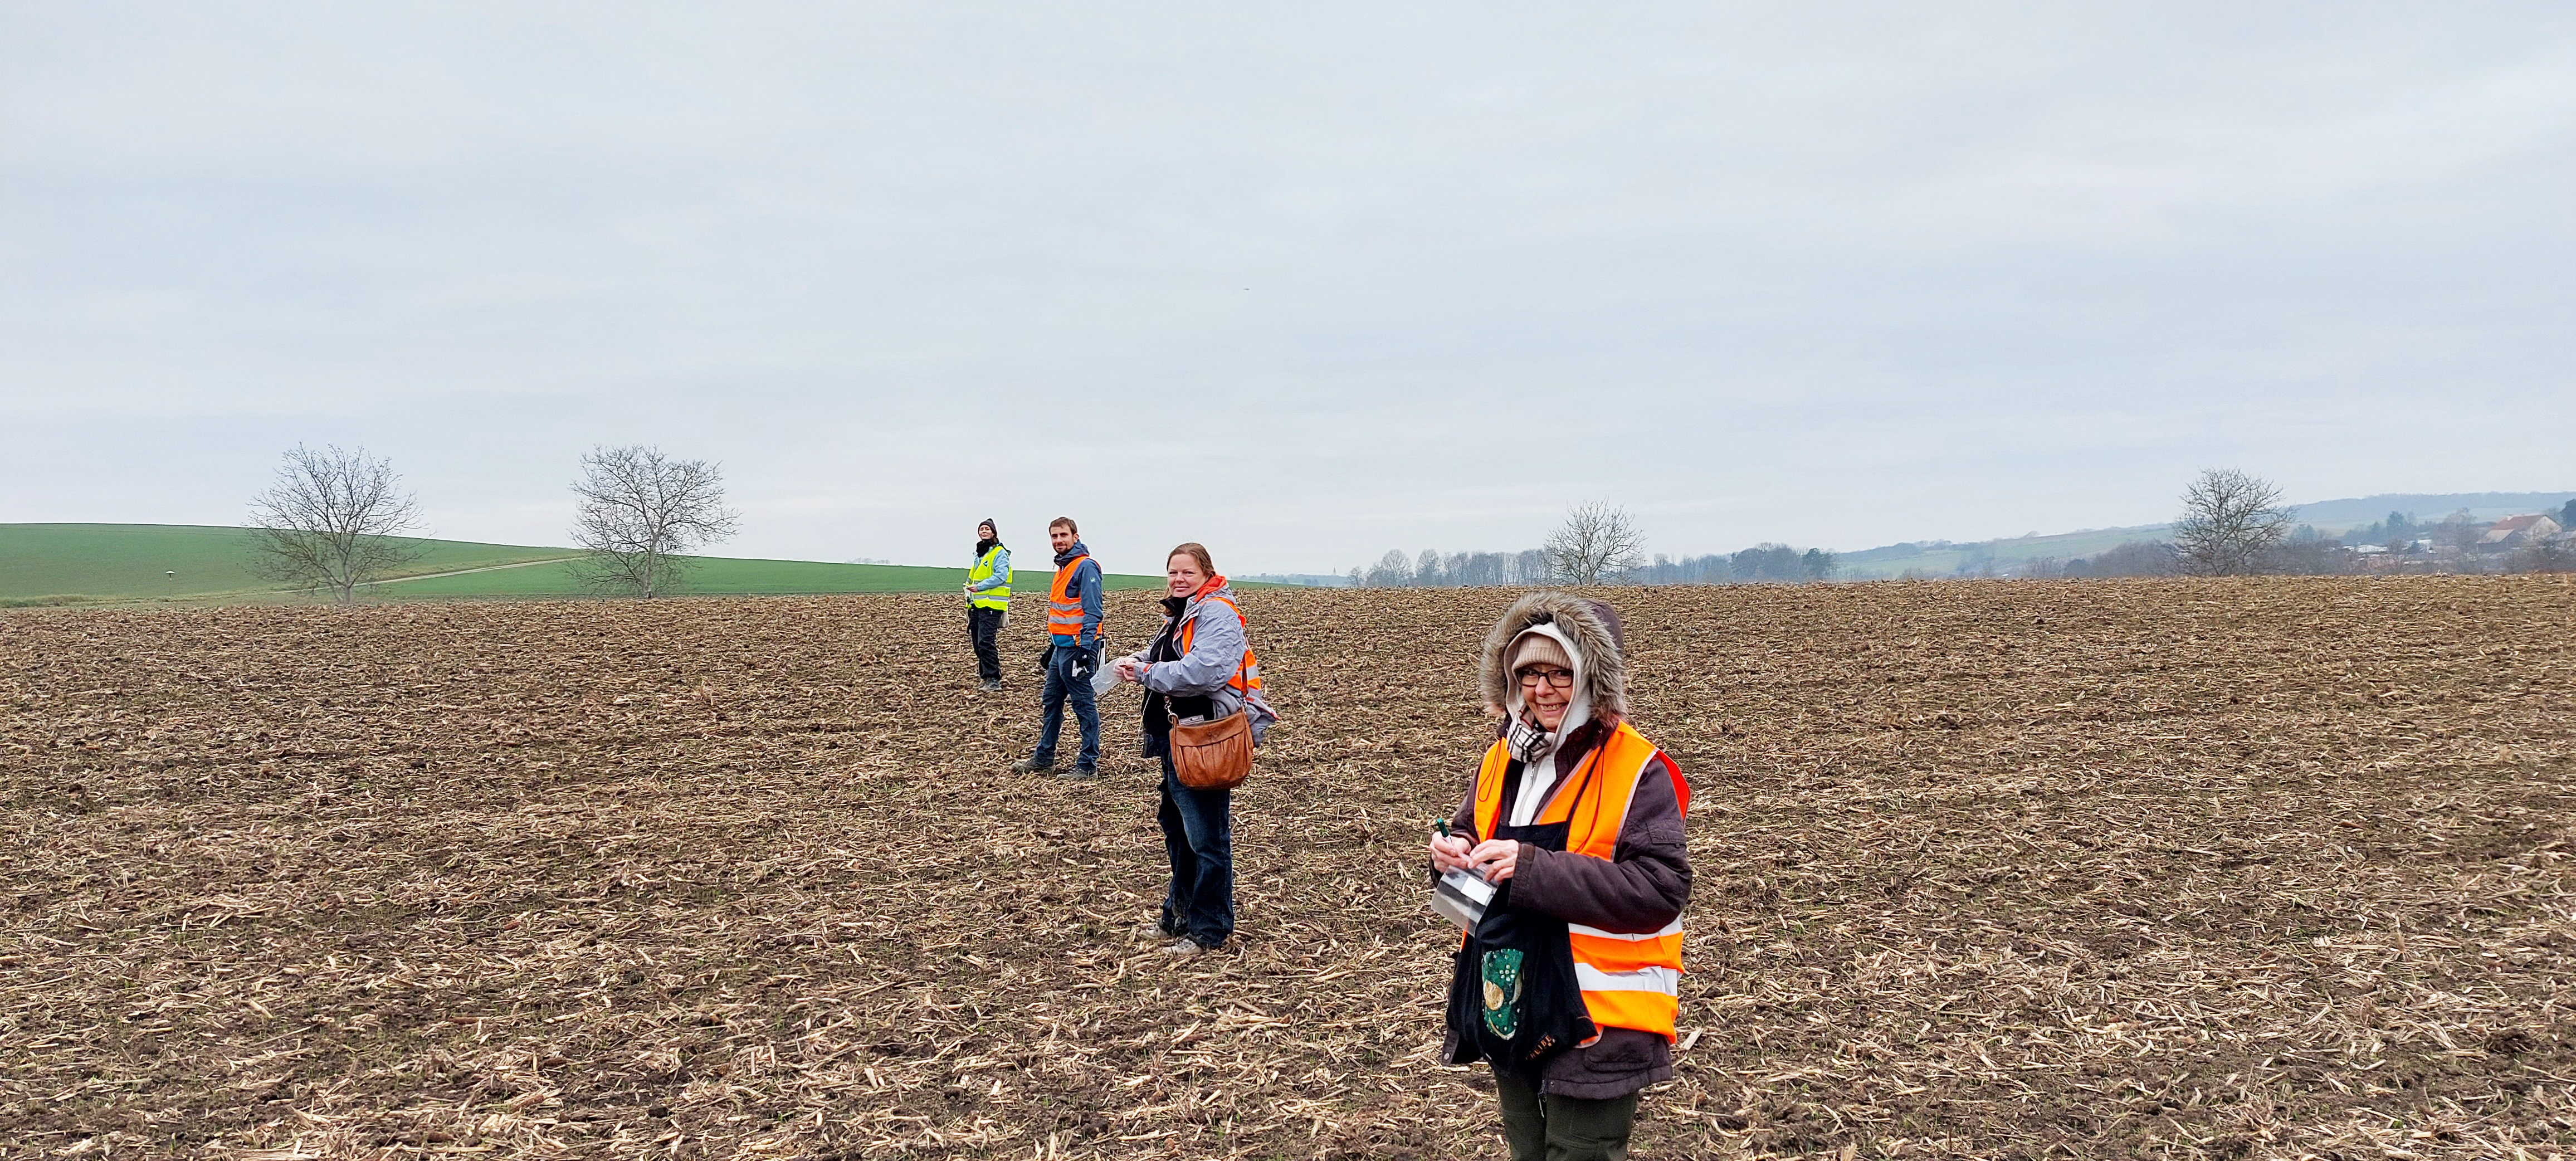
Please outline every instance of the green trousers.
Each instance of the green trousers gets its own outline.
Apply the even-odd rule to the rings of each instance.
[[[1624,1161],[1640,1094],[1636,1093],[1617,1098],[1592,1100],[1542,1094],[1527,1081],[1496,1073],[1505,1136],[1513,1161]]]

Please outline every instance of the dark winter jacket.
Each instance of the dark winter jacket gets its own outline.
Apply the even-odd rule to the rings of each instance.
[[[1608,931],[1645,933],[1660,930],[1676,919],[1688,900],[1692,883],[1679,794],[1659,762],[1638,782],[1610,861],[1521,844],[1511,887],[1512,906]],[[1501,713],[1510,680],[1504,655],[1521,631],[1545,615],[1583,651],[1582,680],[1593,714],[1552,756],[1559,775],[1550,795],[1572,792],[1572,772],[1627,714],[1617,618],[1606,606],[1559,593],[1539,592],[1519,600],[1486,640],[1481,681],[1489,708]],[[1620,1097],[1672,1076],[1670,1046],[1660,1034],[1610,1027],[1593,1044],[1560,1053],[1544,1065],[1543,1091],[1581,1099]],[[1476,841],[1473,774],[1451,829]]]

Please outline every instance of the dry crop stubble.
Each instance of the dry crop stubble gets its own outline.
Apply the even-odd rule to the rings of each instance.
[[[1483,740],[1470,666],[1506,591],[1264,591],[1244,599],[1286,722],[1236,806],[1240,948],[1176,964],[1141,939],[1164,877],[1131,690],[1106,700],[1107,777],[1089,785],[1004,774],[1035,732],[1034,617],[1005,634],[1009,691],[979,695],[953,601],[910,597],[0,614],[0,770],[11,906],[0,918],[0,1156],[1033,1156],[1448,1157],[1498,1153],[1489,1082],[1433,1063],[1448,929],[1421,906],[1423,829],[1459,795]],[[1635,655],[1637,721],[1692,777],[1695,866],[1679,1076],[1646,1100],[1634,1155],[2554,1156],[2576,1141],[2576,1025],[2567,1012],[2576,905],[2568,892],[2576,592],[2553,578],[2169,583],[1965,583],[1613,591]],[[1149,594],[1112,596],[1113,635],[1138,642],[1154,624]]]

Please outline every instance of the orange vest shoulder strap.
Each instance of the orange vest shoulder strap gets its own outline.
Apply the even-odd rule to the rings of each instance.
[[[1566,850],[1610,859],[1636,787],[1650,765],[1659,763],[1670,774],[1682,809],[1687,810],[1689,788],[1670,759],[1625,721],[1568,776],[1576,782],[1571,792],[1557,792],[1537,820],[1541,823],[1569,822]],[[1506,744],[1498,739],[1487,751],[1476,784],[1476,812],[1480,838],[1491,836],[1502,815],[1502,782],[1511,758]]]
[[[1636,787],[1650,764],[1662,760],[1669,768],[1669,762],[1654,745],[1624,721],[1596,749],[1589,762],[1593,778],[1580,792],[1582,801],[1568,803],[1566,818],[1570,825],[1566,850],[1608,859],[1613,858],[1617,840]]]
[[[1480,841],[1493,836],[1503,816],[1501,798],[1504,774],[1511,760],[1507,744],[1498,738],[1487,751],[1482,763],[1475,786],[1474,820],[1477,827],[1477,837]]]

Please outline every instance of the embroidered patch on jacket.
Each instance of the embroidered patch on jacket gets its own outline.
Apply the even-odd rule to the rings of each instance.
[[[1508,1040],[1516,1035],[1520,1021],[1520,1005],[1523,977],[1523,951],[1519,949],[1499,949],[1486,952],[1482,960],[1481,973],[1484,1004],[1483,1019],[1488,1030],[1497,1037]]]

